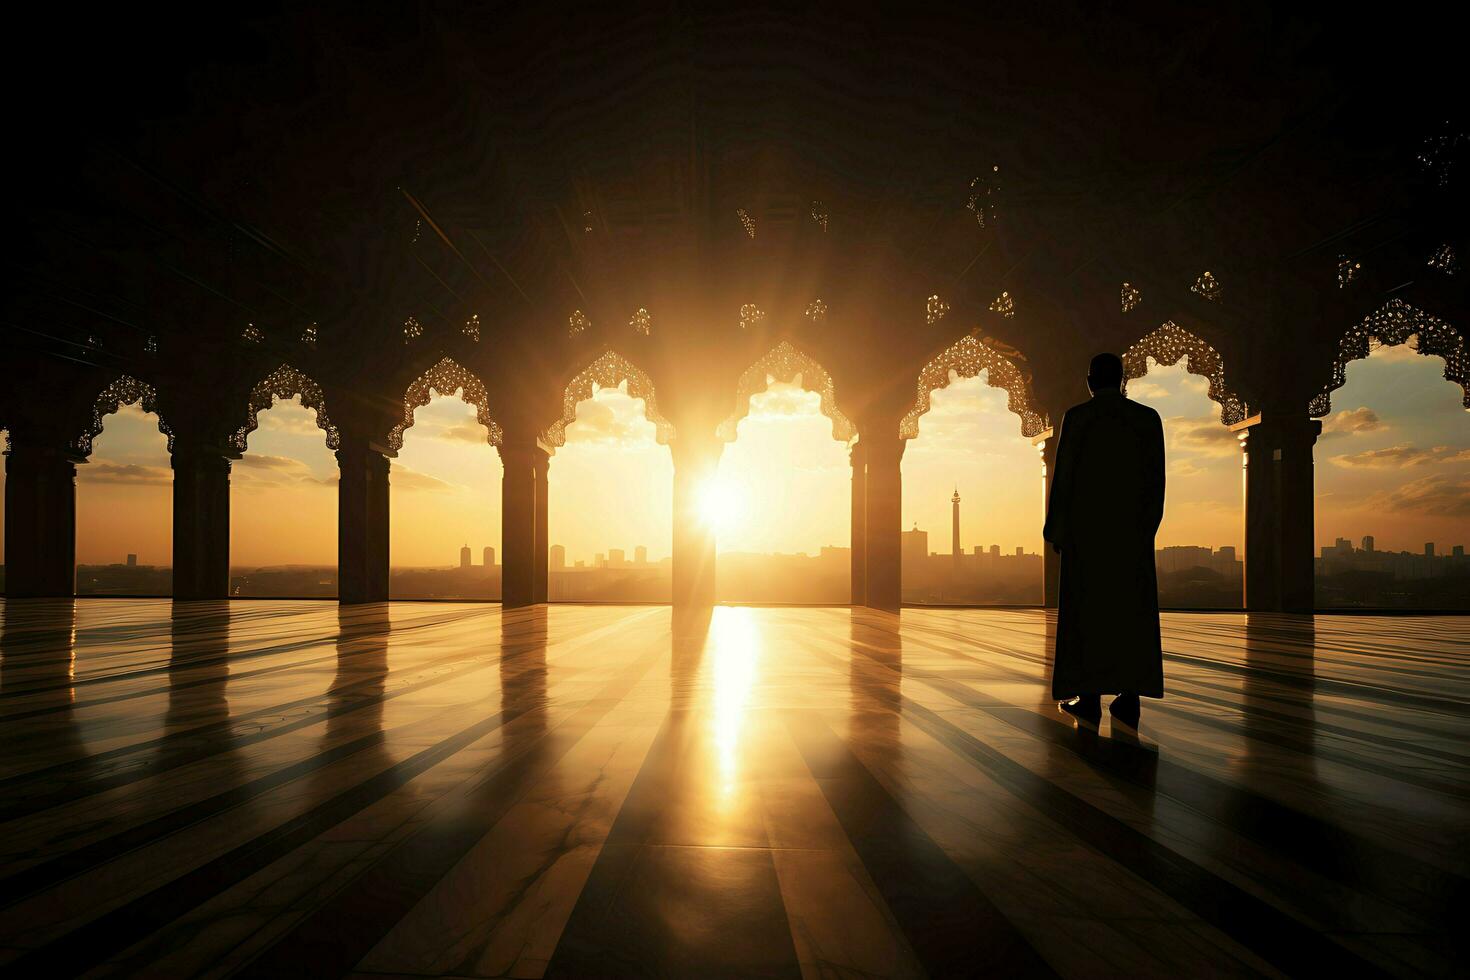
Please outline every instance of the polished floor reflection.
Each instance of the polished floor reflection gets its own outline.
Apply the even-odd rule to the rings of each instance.
[[[1045,612],[722,608],[690,618],[663,608],[563,607],[502,612],[497,606],[411,603],[347,608],[312,602],[172,603],[152,600],[0,601],[0,903],[0,967],[9,975],[787,976],[1308,974],[1448,974],[1464,969],[1459,940],[1470,894],[1470,618],[1165,615],[1167,700],[1146,704],[1142,730],[1075,730],[1045,698],[1050,618]]]

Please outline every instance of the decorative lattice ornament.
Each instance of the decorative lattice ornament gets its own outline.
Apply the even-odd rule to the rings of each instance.
[[[478,314],[472,314],[465,322],[462,327],[462,334],[472,341],[478,343],[481,338],[481,326]]]
[[[999,314],[1005,319],[1013,318],[1015,314],[1014,303],[1008,291],[1004,291],[989,305],[989,310]]]
[[[415,411],[430,401],[434,393],[450,396],[458,392],[463,401],[475,407],[477,420],[487,429],[487,443],[498,446],[503,444],[503,429],[490,416],[488,396],[484,384],[471,372],[464,368],[451,358],[445,357],[431,367],[407,387],[404,397],[404,413],[402,419],[389,433],[388,445],[395,452],[402,448],[404,432],[413,425]]]
[[[1346,255],[1340,255],[1337,264],[1337,282],[1340,290],[1346,288],[1357,276],[1361,270],[1361,262]]]
[[[1123,389],[1126,393],[1128,381],[1146,375],[1150,358],[1161,366],[1172,366],[1184,358],[1186,371],[1208,379],[1208,398],[1221,405],[1221,422],[1228,425],[1242,421],[1246,416],[1246,404],[1226,384],[1222,358],[1216,349],[1199,337],[1169,320],[1130,346],[1123,356],[1124,374]]]
[[[229,440],[237,451],[245,451],[249,434],[257,429],[259,413],[271,407],[276,401],[299,397],[302,406],[314,411],[318,427],[326,433],[326,446],[334,451],[340,448],[340,434],[327,413],[322,388],[307,375],[288,364],[282,364],[263,379],[252,389],[247,404],[246,419]]]
[[[926,322],[931,325],[944,318],[950,309],[949,304],[942,300],[938,295],[934,294],[929,297],[926,302]]]
[[[743,228],[748,237],[752,239],[756,238],[756,225],[755,220],[744,208],[738,208],[736,213]]]
[[[1399,299],[1393,299],[1348,330],[1341,339],[1328,384],[1308,403],[1311,417],[1324,417],[1331,412],[1330,393],[1345,384],[1346,365],[1352,361],[1368,357],[1378,347],[1408,344],[1421,354],[1443,357],[1445,364],[1444,378],[1462,387],[1464,408],[1470,409],[1470,360],[1464,337],[1450,324]]]
[[[829,215],[823,203],[819,201],[812,201],[810,212],[812,219],[821,229],[824,233],[828,230],[829,222]]]
[[[616,388],[626,383],[629,396],[644,401],[644,417],[654,423],[658,444],[667,444],[674,436],[673,426],[659,411],[651,378],[625,358],[613,351],[606,351],[570,380],[564,391],[562,417],[542,434],[543,441],[552,446],[565,445],[565,430],[575,419],[578,404],[592,397],[598,388]]]
[[[1120,294],[1120,304],[1121,312],[1126,314],[1136,308],[1141,301],[1141,291],[1128,282],[1122,282]]]
[[[1443,244],[1429,258],[1427,265],[1447,275],[1455,275],[1458,270],[1457,258],[1455,249],[1450,244]]]
[[[817,392],[820,399],[820,411],[832,421],[833,438],[848,443],[856,434],[855,425],[836,407],[834,383],[829,373],[815,360],[786,341],[782,342],[750,366],[741,376],[737,384],[735,409],[719,427],[717,433],[722,440],[728,442],[736,440],[739,421],[749,413],[750,399],[754,394],[766,391],[772,381],[794,383],[799,379],[803,387]]]
[[[753,304],[743,304],[740,309],[739,325],[743,331],[764,324],[766,314]]]
[[[647,309],[640,307],[630,318],[629,325],[635,334],[643,336],[651,336],[652,317]]]
[[[301,342],[309,347],[315,348],[318,341],[318,324],[314,322],[307,325],[303,330],[301,338]]]
[[[122,375],[104,387],[94,401],[88,427],[73,443],[74,448],[84,457],[90,455],[95,438],[102,432],[104,416],[115,413],[124,405],[139,404],[143,411],[157,415],[159,431],[167,437],[167,448],[172,453],[174,446],[174,433],[158,410],[158,393],[152,386],[128,375]]]
[[[580,309],[576,309],[568,318],[568,337],[574,337],[584,333],[591,327],[591,322]]]
[[[241,334],[241,338],[245,343],[258,344],[263,343],[264,337],[263,332],[252,323],[248,323]]]
[[[403,336],[405,344],[409,344],[421,337],[423,332],[422,324],[413,316],[408,316],[404,322],[403,327]]]
[[[817,324],[825,322],[827,314],[827,307],[824,301],[820,299],[815,299],[807,307],[805,313],[806,318],[812,323]]]
[[[1201,274],[1191,288],[1194,293],[1211,302],[1219,302],[1222,297],[1222,288],[1211,272],[1207,270]]]
[[[1022,435],[1031,438],[1045,430],[1049,424],[1046,415],[1037,409],[1029,381],[1012,360],[974,336],[966,335],[925,365],[919,374],[915,404],[900,421],[899,432],[901,439],[913,439],[919,435],[919,419],[930,410],[932,393],[951,384],[951,372],[960,378],[974,378],[985,372],[988,385],[1007,391],[1008,409],[1020,418]]]

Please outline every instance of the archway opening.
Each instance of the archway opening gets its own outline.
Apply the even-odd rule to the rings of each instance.
[[[1470,417],[1460,385],[1446,380],[1446,359],[1421,354],[1418,334],[1397,344],[1372,347],[1366,356],[1345,363],[1345,383],[1335,392],[1316,447],[1315,485],[1316,603],[1320,608],[1470,608],[1470,560],[1464,555],[1470,532]]]
[[[830,381],[809,366],[782,380],[767,372],[756,390],[748,392],[748,414],[725,427],[736,436],[724,449],[714,482],[705,491],[701,506],[717,537],[716,596],[722,602],[849,603],[851,595],[851,465],[844,436],[850,436],[851,424],[832,407]]]
[[[390,468],[390,597],[406,599],[499,599],[501,595],[501,529],[503,464],[490,440],[491,432],[480,418],[482,410],[465,399],[463,387],[445,384],[446,392],[436,386],[428,392],[427,401],[415,407],[411,426],[402,431],[402,445]]]
[[[76,592],[80,595],[169,595],[172,591],[172,477],[168,438],[160,429],[158,416],[137,404],[123,404],[102,420],[102,430],[93,437],[88,461],[77,468],[76,539]]]
[[[1190,371],[1182,358],[1170,366],[1147,355],[1144,373],[1127,382],[1127,397],[1154,408],[1162,418],[1166,448],[1166,486],[1164,516],[1155,541],[1160,606],[1178,608],[1239,608],[1243,601],[1243,488],[1241,451],[1237,437],[1224,422],[1224,414],[1234,409],[1211,398],[1211,379]]]
[[[1041,527],[1044,519],[1042,468],[1037,448],[1022,433],[1024,420],[1008,408],[1009,392],[991,385],[989,368],[969,378],[950,368],[946,385],[931,392],[928,410],[918,420],[918,435],[909,440],[902,459],[903,491],[902,599],[907,603],[944,604],[1040,604],[1043,584]]]
[[[307,407],[301,394],[267,396],[266,407],[253,407],[251,424],[238,435],[242,456],[233,462],[231,476],[230,595],[245,597],[297,597],[328,598],[337,596],[337,511],[338,465],[324,435],[318,408]]]
[[[564,442],[552,459],[548,474],[550,494],[549,529],[550,550],[549,597],[552,601],[623,601],[668,602],[671,596],[672,506],[673,461],[668,447],[659,443],[659,425],[649,418],[649,402],[631,395],[626,377],[613,387],[592,383],[591,396],[576,402],[573,421],[563,427]]]

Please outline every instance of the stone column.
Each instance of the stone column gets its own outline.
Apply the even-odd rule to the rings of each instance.
[[[716,593],[716,539],[713,531],[700,511],[700,496],[706,486],[715,478],[723,444],[714,434],[704,435],[696,427],[681,428],[671,445],[674,468],[673,486],[672,571],[672,602],[676,608],[706,608],[714,606]]]
[[[380,448],[364,439],[349,439],[344,433],[342,444],[336,453],[340,469],[339,498],[339,546],[338,589],[340,603],[386,602],[389,596],[389,458]]]
[[[172,594],[176,600],[225,599],[229,594],[230,522],[230,480],[231,458],[222,451],[198,445],[187,445],[180,437],[176,442],[171,462],[173,470]]]
[[[1314,605],[1314,469],[1312,449],[1322,424],[1299,413],[1267,411],[1231,427],[1239,438],[1243,454],[1245,514],[1244,605],[1249,611],[1311,612]]]
[[[876,436],[870,431],[862,435],[862,441],[867,443],[865,501],[866,605],[873,608],[897,612],[901,606],[901,535],[902,525],[901,502],[901,459],[906,442],[895,434]]]
[[[62,445],[37,445],[14,441],[6,459],[5,512],[5,538],[6,594],[12,598],[73,596],[75,588],[76,481],[76,455]]]
[[[502,604],[508,608],[528,606],[544,600],[547,553],[544,527],[538,535],[538,527],[544,518],[544,490],[548,453],[537,442],[516,442],[502,445],[500,450],[504,471],[502,489]],[[540,589],[538,594],[538,568]]]
[[[1041,512],[1044,519],[1050,495],[1052,474],[1055,468],[1057,447],[1059,438],[1050,427],[1032,440],[1037,448],[1042,462],[1042,499]],[[1061,556],[1054,551],[1050,543],[1044,541],[1042,546],[1043,568],[1042,593],[1043,606],[1047,608],[1057,608],[1059,600]]]
[[[859,441],[850,448],[850,457],[852,469],[851,486],[851,603],[855,606],[866,605],[867,593],[866,587],[867,559],[866,534],[866,486],[867,480],[865,447]]]
[[[549,531],[549,497],[548,476],[550,457],[546,452],[533,452],[534,487],[535,491],[534,520],[534,540],[532,548],[533,603],[546,603],[548,599]]]

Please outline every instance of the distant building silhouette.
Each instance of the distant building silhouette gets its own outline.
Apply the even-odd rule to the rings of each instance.
[[[913,530],[901,532],[901,562],[904,567],[913,563],[922,564],[928,553],[928,537],[927,532],[920,530],[916,524]]]
[[[647,551],[647,547],[639,545],[634,548],[635,564],[640,566],[648,564]]]
[[[549,564],[551,569],[556,570],[564,569],[566,565],[566,550],[564,546],[560,545],[552,545],[549,550]]]
[[[126,557],[126,567],[133,568],[137,567],[137,555],[134,553],[128,553]]]
[[[461,569],[467,569],[471,567],[471,550],[466,543],[460,550],[460,560],[459,564]]]
[[[495,548],[487,546],[483,550],[483,563],[485,568],[492,568],[495,564]]]
[[[626,565],[625,552],[621,549],[609,549],[607,561],[607,566],[611,568],[621,568]]]
[[[951,500],[952,504],[952,560],[957,574],[961,566],[962,554],[960,539],[960,507],[961,499],[956,486]]]

